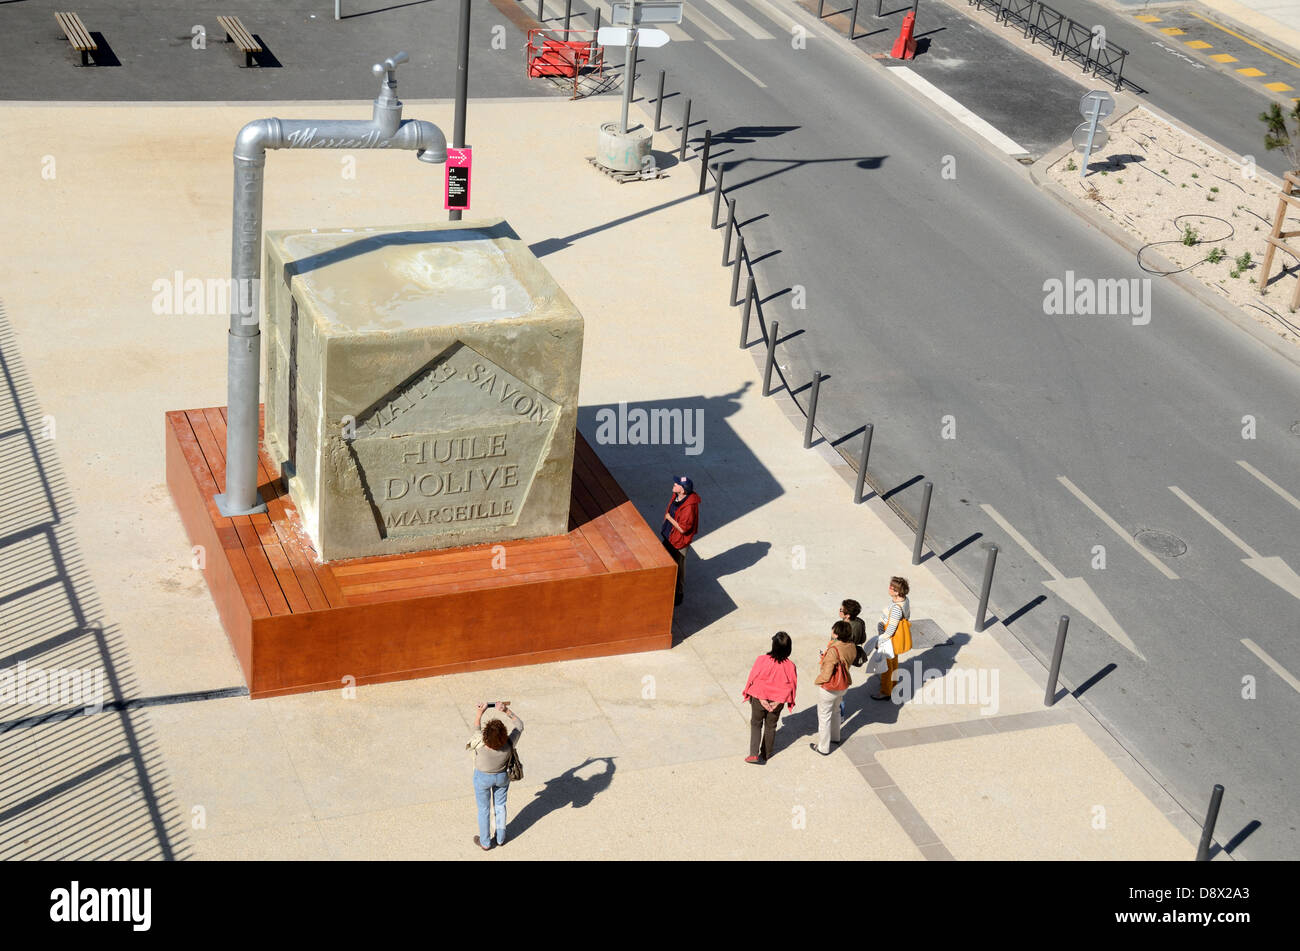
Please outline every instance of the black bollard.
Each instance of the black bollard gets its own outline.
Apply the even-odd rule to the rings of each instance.
[[[822,19],[824,15],[824,0],[818,0],[818,20]]]
[[[852,41],[856,38],[856,22],[858,14],[859,0],[853,0],[853,4],[848,38]]]
[[[987,555],[980,595],[975,621],[974,630],[978,633],[984,631],[986,626],[986,615],[998,550],[997,544],[988,544],[987,549]]]
[[[812,448],[815,425],[815,419],[822,375],[819,370],[815,370],[811,384],[811,389],[808,412],[805,426],[804,441],[804,449]]]
[[[715,177],[714,196],[711,218],[711,227],[715,230],[721,226],[718,220],[721,198],[723,191],[723,181],[724,163],[718,162],[713,165]]]
[[[729,302],[732,307],[740,303],[737,297],[740,276],[744,254],[744,238],[742,234],[738,238],[736,258],[733,267],[732,281]]]
[[[544,23],[544,0],[538,0],[537,19],[540,23]]]
[[[711,129],[706,128],[704,138],[701,154],[701,167],[700,180],[697,194],[703,194],[707,178],[709,154],[711,145]]]
[[[918,566],[921,562],[921,555],[924,543],[924,536],[928,518],[933,488],[933,483],[927,481],[924,485],[924,491],[914,545],[912,564]]]
[[[564,26],[564,30],[566,33],[566,40],[567,38],[567,33],[570,29],[571,21],[571,16],[572,0],[566,0],[565,9]]]
[[[736,199],[730,197],[727,201],[728,212],[724,232],[724,245],[722,259],[722,266],[728,266],[730,262],[731,237],[734,224]]]
[[[658,87],[653,131],[656,133],[660,131],[661,125],[662,106],[664,93],[665,77],[665,70],[661,69],[659,72]]]
[[[864,426],[864,436],[854,494],[854,504],[860,504],[864,499],[864,488],[873,433],[873,424],[869,423]]]
[[[685,105],[685,114],[682,127],[680,148],[679,153],[679,161],[685,161],[689,133],[691,106],[691,99],[687,98]]]
[[[768,347],[765,364],[762,395],[767,397],[771,392],[771,379],[775,358],[775,352],[779,325],[779,321],[773,320],[771,324],[768,340]]]
[[[1196,861],[1210,861],[1210,849],[1224,788],[1221,784],[1214,784],[1211,799],[1196,856]]]
[[[739,347],[743,349],[747,348],[752,305],[756,294],[755,280],[751,275],[748,280],[742,319],[741,337]]]
[[[1057,636],[1052,658],[1045,695],[1045,706],[1049,707],[1054,705],[1059,672],[1067,634],[1069,621],[1069,615],[1062,615],[1059,622]]]

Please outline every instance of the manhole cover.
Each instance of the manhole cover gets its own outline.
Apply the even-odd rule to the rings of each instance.
[[[1183,540],[1172,534],[1164,531],[1143,529],[1136,533],[1135,538],[1138,542],[1150,551],[1162,557],[1175,557],[1183,555],[1187,550],[1187,545]]]
[[[1290,428],[1291,432],[1296,435],[1300,435],[1300,421],[1296,421]]]

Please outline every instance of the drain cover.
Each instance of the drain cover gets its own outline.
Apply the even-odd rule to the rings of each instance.
[[[1291,432],[1296,435],[1300,435],[1300,421],[1296,421],[1290,428]]]
[[[1162,557],[1175,557],[1183,555],[1187,550],[1187,545],[1182,539],[1170,533],[1157,530],[1144,529],[1137,532],[1134,537],[1142,545],[1150,551]]]

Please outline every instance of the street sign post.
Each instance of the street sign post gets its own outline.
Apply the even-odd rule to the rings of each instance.
[[[472,159],[472,149],[467,146],[462,148],[448,147],[447,151],[444,208],[448,210],[468,210],[470,206],[470,190]]]
[[[680,24],[683,13],[683,3],[666,0],[632,0],[632,2],[615,2],[611,4],[611,23],[618,26],[638,26],[644,24]]]
[[[1072,139],[1075,149],[1083,153],[1084,157],[1080,173],[1081,180],[1085,177],[1091,154],[1094,148],[1103,148],[1108,140],[1108,131],[1099,125],[1100,118],[1112,114],[1115,105],[1113,97],[1104,90],[1093,90],[1082,96],[1080,104],[1080,112],[1088,121],[1079,125],[1075,130]]]
[[[611,4],[611,23],[620,29],[617,35],[611,33],[610,38],[622,43],[625,48],[624,73],[624,91],[619,129],[620,134],[627,134],[628,117],[635,78],[636,51],[640,45],[653,48],[665,45],[669,40],[668,33],[654,29],[640,29],[641,24],[677,24],[682,21],[683,3],[664,0],[630,0],[630,2],[616,2]],[[607,45],[601,35],[607,32],[603,27],[598,33],[598,42]]]
[[[635,34],[635,44],[641,47],[657,48],[667,44],[670,38],[664,31],[652,28],[636,29],[625,27],[602,27],[597,34],[597,43],[602,46],[629,46],[630,34]]]

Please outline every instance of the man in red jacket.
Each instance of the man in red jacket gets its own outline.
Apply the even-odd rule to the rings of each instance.
[[[673,557],[677,565],[675,605],[680,605],[683,600],[683,585],[686,550],[697,533],[699,497],[694,491],[692,479],[682,476],[674,480],[671,498],[666,511],[661,536],[665,548]]]

